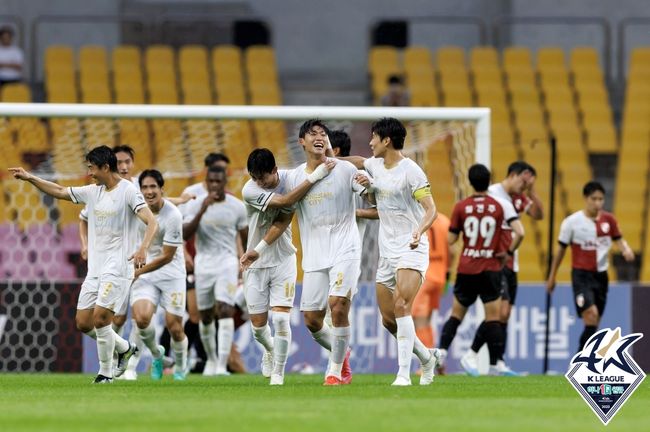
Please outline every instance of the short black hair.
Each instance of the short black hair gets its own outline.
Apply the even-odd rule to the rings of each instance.
[[[225,154],[221,153],[216,153],[212,152],[214,153],[209,153],[204,159],[204,163],[205,167],[209,167],[218,162],[222,161],[226,163],[226,164],[230,164],[230,160]]]
[[[140,174],[138,178],[139,185],[141,188],[143,182],[146,177],[150,177],[154,179],[161,189],[164,185],[164,179],[162,175],[159,170],[153,169],[146,169]]]
[[[515,161],[509,165],[507,173],[508,176],[513,173],[519,175],[526,171],[530,171],[534,177],[537,175],[534,167],[526,162],[522,161]]]
[[[388,83],[389,85],[400,84],[400,85],[403,84],[402,76],[394,74],[392,75],[390,75],[388,79]]]
[[[583,197],[587,197],[594,193],[594,192],[599,191],[605,194],[605,189],[603,185],[599,182],[595,181],[590,181],[584,185],[583,190]]]
[[[486,166],[482,164],[475,164],[470,167],[468,173],[468,178],[470,183],[476,192],[483,192],[487,191],[490,184],[491,176],[490,170]]]
[[[128,145],[122,144],[123,145],[118,145],[114,146],[112,150],[113,150],[114,153],[123,152],[129,154],[130,158],[135,161],[135,152],[133,148]]]
[[[207,171],[206,176],[211,173],[219,173],[224,175],[224,177],[228,176],[226,171],[223,167],[217,166],[210,166]]]
[[[257,148],[250,153],[247,162],[247,169],[250,175],[255,178],[261,177],[265,174],[271,173],[276,166],[276,162],[273,153],[268,148]]]
[[[299,132],[299,138],[303,138],[315,127],[321,127],[325,132],[325,133],[329,134],[329,130],[323,121],[317,118],[313,118],[315,119],[310,119],[304,122],[301,126]]]
[[[351,145],[351,140],[349,136],[345,131],[341,130],[335,130],[328,133],[329,138],[332,148],[339,148],[339,156],[346,157],[350,155]]]
[[[8,26],[2,26],[4,27],[0,27],[0,36],[5,35],[3,34],[8,34],[13,37],[14,35],[14,30],[12,27]]]
[[[87,154],[85,159],[90,163],[97,166],[98,168],[102,168],[104,165],[108,165],[111,172],[117,172],[117,159],[115,154],[112,149],[107,146],[104,145],[94,148]]]
[[[399,150],[403,149],[404,145],[404,141],[407,134],[406,128],[404,126],[398,119],[387,117],[379,120],[372,124],[371,132],[377,134],[382,140],[387,137],[390,138],[394,149]]]

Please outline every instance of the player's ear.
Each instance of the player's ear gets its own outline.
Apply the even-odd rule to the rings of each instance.
[[[277,165],[276,167],[275,165],[274,168],[272,170],[271,174],[274,175],[277,173],[278,169]]]

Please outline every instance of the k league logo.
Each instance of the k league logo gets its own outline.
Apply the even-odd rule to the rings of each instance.
[[[605,426],[610,421],[644,379],[645,375],[627,351],[629,347],[643,336],[640,332],[621,337],[620,328],[613,329],[603,329],[591,337],[580,352],[575,355],[571,361],[569,370],[565,376],[587,403]]]

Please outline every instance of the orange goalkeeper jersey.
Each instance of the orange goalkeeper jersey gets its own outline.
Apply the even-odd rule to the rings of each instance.
[[[444,284],[446,280],[446,273],[448,270],[448,234],[450,225],[450,221],[448,217],[439,212],[436,219],[427,233],[429,240],[429,264],[425,278],[430,281]]]

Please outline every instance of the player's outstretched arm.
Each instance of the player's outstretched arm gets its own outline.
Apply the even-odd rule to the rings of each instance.
[[[548,278],[546,282],[546,286],[547,292],[552,293],[554,290],[556,283],[557,272],[566,252],[566,245],[560,243],[557,250],[552,262],[551,267]]]
[[[273,194],[272,198],[267,207],[270,208],[286,208],[292,206],[303,198],[312,187],[316,183],[326,177],[336,164],[336,159],[328,159],[327,162],[320,165],[307,177],[308,178],[285,195],[277,194]]]
[[[184,204],[191,200],[196,198],[196,196],[192,194],[187,193],[183,193],[178,197],[166,197],[166,199],[170,201],[173,204],[177,206]]]
[[[412,239],[409,246],[412,250],[418,247],[421,236],[427,232],[437,217],[437,210],[432,196],[431,196],[430,191],[419,197],[418,202],[422,205],[425,210],[425,213],[416,231],[413,232]]]
[[[41,191],[55,198],[72,201],[72,199],[68,193],[67,188],[43,179],[28,172],[21,167],[16,167],[14,168],[9,168],[9,170],[15,179],[26,181],[32,184]]]
[[[240,260],[241,271],[244,271],[263,254],[265,250],[283,234],[290,224],[294,213],[280,213],[276,218],[264,237],[255,247],[255,248],[243,254]]]
[[[134,264],[136,269],[144,267],[146,263],[146,253],[149,248],[158,229],[158,224],[156,219],[149,207],[143,206],[137,213],[138,218],[147,225],[142,242],[140,246],[133,256]]]
[[[354,155],[356,156],[337,157],[341,160],[347,161],[353,164],[357,169],[362,170],[364,169],[364,163],[366,159],[366,158],[363,157]]]
[[[633,262],[635,258],[635,254],[634,253],[627,242],[622,238],[619,238],[616,242],[617,246],[621,252],[624,258],[627,262]]]
[[[360,185],[365,188],[365,192],[362,192],[362,197],[368,202],[373,205],[376,205],[375,189],[372,181],[369,176],[361,172],[359,172],[354,175],[353,180]],[[368,217],[368,219],[378,219],[379,217],[377,212],[377,217]],[[364,217],[360,216],[357,212],[357,217]]]
[[[360,208],[356,210],[356,217],[358,218],[369,219],[379,219],[378,211],[376,207],[371,208],[363,209]],[[374,199],[374,195],[373,193],[373,197]]]
[[[177,249],[177,246],[163,245],[162,254],[143,266],[135,270],[135,280],[142,274],[152,272],[170,263],[173,259]]]

